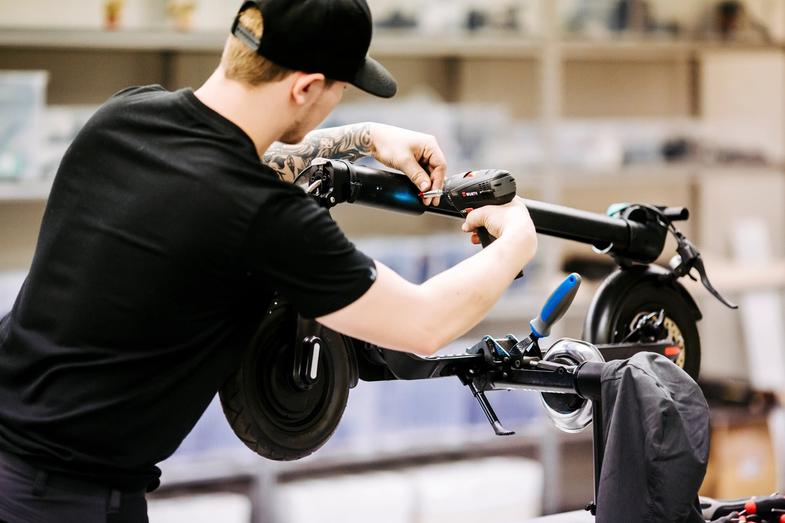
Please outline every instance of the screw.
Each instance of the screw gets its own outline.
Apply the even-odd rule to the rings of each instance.
[[[517,369],[518,368],[521,366],[521,360],[517,359],[515,360],[514,361],[514,365]]]
[[[335,197],[331,196],[329,199],[329,200],[331,204],[335,204],[336,202],[336,201]]]
[[[503,360],[504,363],[509,363],[510,359],[509,357],[504,357]]]

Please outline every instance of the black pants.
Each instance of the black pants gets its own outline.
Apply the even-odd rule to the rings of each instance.
[[[0,522],[5,523],[148,523],[147,508],[144,492],[125,493],[95,484],[41,471],[14,456],[0,453]]]

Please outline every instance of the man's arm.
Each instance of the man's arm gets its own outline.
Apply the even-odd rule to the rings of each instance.
[[[483,319],[520,270],[533,256],[537,246],[536,233],[522,200],[518,198],[503,206],[488,206],[472,211],[467,218],[464,230],[469,232],[483,225],[498,239],[475,255],[419,285],[409,282],[377,261],[377,279],[364,295],[346,307],[316,319],[322,324],[341,333],[388,348],[428,355],[432,354],[467,331]]]
[[[385,165],[400,170],[423,191],[442,188],[446,172],[446,161],[441,150],[433,136],[378,123],[360,123],[344,126],[311,131],[299,144],[288,145],[276,142],[263,154],[262,163],[273,169],[282,180],[291,181],[317,157],[353,161],[363,156],[372,156]],[[431,204],[431,199],[425,199],[425,205]],[[440,199],[436,198],[432,201],[436,206]]]
[[[291,181],[317,157],[354,161],[363,156],[372,155],[374,150],[371,132],[371,124],[363,123],[311,131],[300,143],[291,145],[275,142],[263,155],[262,162],[275,171],[282,180]]]

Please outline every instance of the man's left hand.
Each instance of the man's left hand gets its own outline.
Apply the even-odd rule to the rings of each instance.
[[[437,190],[443,188],[447,168],[444,156],[434,136],[383,124],[371,123],[370,128],[373,147],[372,153],[375,159],[388,166],[402,171],[416,184],[421,191]],[[438,205],[439,197],[433,198],[428,198],[423,201],[427,205]]]

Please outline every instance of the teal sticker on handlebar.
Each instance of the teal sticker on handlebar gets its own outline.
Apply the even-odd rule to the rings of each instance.
[[[607,215],[612,217],[617,215],[621,213],[625,209],[631,205],[628,203],[614,203],[609,206],[606,212]]]

